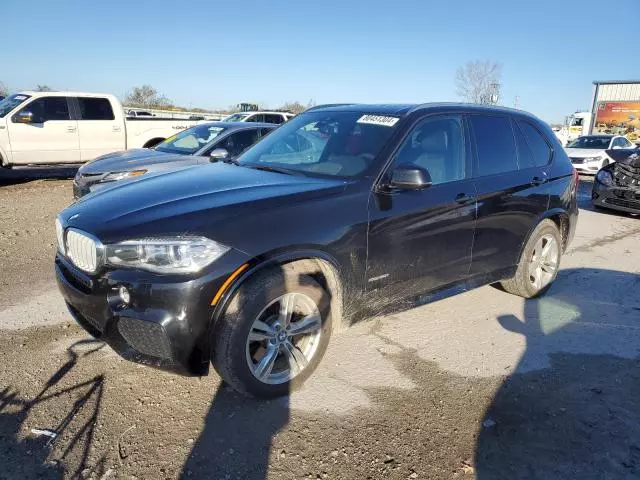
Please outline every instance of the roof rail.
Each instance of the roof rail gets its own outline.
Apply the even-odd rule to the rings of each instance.
[[[316,110],[321,108],[336,107],[353,105],[357,105],[354,103],[337,103],[333,104],[323,104],[314,106],[309,108],[304,111],[306,112]]]

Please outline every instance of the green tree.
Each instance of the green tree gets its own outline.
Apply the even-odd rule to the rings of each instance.
[[[7,86],[2,82],[0,82],[0,96],[6,96],[9,94],[9,90]]]
[[[35,91],[40,92],[49,92],[53,91],[53,89],[47,85],[37,85]]]
[[[293,101],[295,102],[287,102],[279,109],[289,111],[293,113],[298,114],[304,111],[307,107],[302,104],[298,101]]]

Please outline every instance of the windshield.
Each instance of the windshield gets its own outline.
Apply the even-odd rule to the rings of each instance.
[[[237,122],[242,121],[250,115],[250,113],[237,113],[231,115],[223,120],[225,122]]]
[[[263,140],[239,157],[238,162],[241,165],[256,167],[277,168],[314,175],[347,178],[362,175],[373,163],[376,156],[390,137],[398,118],[393,116],[364,114],[360,112],[326,112],[318,111],[299,115],[274,131]]]
[[[29,95],[19,94],[15,94],[6,98],[0,102],[0,118],[5,116],[16,107],[31,97]]]
[[[223,132],[225,128],[217,126],[202,124],[187,129],[165,140],[156,146],[154,150],[169,153],[188,155],[193,155],[199,150]]]
[[[573,141],[567,145],[567,148],[597,149],[607,149],[609,146],[612,137],[588,136],[583,136]]]

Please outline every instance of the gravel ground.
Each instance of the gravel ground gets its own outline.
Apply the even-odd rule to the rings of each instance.
[[[481,479],[621,479],[640,478],[640,254],[640,219],[588,210],[588,183],[582,185],[580,226],[556,283],[544,298],[527,302],[488,286],[398,314],[360,323],[333,338],[325,359],[305,387],[284,399],[263,403],[244,399],[223,385],[215,374],[202,379],[184,378],[129,363],[86,335],[66,315],[54,288],[52,268],[54,214],[71,200],[70,181],[37,181],[0,187],[0,431],[0,478],[181,478],[260,479],[264,478]],[[38,429],[57,433],[53,440]]]

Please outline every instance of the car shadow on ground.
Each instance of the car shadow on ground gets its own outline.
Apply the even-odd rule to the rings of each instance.
[[[80,165],[64,165],[66,166],[24,167],[16,167],[9,169],[0,167],[0,187],[7,185],[25,183],[37,180],[48,180],[71,179],[74,177]]]
[[[475,466],[478,480],[541,478],[547,479],[640,478],[640,328],[640,275],[600,269],[569,269],[562,272],[547,296],[525,302],[523,318],[505,314],[497,319],[506,330],[525,336],[526,349],[515,370],[498,389],[481,425],[476,450]]]
[[[97,462],[87,472],[89,455],[93,440],[94,432],[100,411],[104,385],[104,376],[100,375],[67,388],[60,388],[59,384],[76,365],[79,359],[91,355],[104,347],[103,343],[92,338],[75,342],[67,350],[67,360],[48,380],[37,395],[31,399],[22,398],[20,393],[8,387],[0,391],[0,450],[2,461],[0,478],[77,478],[92,472],[101,476],[105,470],[102,460]],[[56,425],[48,425],[39,431],[22,432],[28,424],[28,416],[34,408],[45,403],[72,394],[76,399],[67,414],[53,416],[60,419]],[[58,446],[60,453],[54,461],[49,456],[54,443],[60,442],[64,435],[63,445]],[[69,456],[78,457],[75,470],[69,471],[65,468]],[[68,427],[76,420],[72,429]]]

